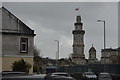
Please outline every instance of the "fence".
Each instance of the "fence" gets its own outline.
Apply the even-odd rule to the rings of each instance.
[[[59,68],[59,71],[64,72],[73,73],[82,72],[80,73],[90,70],[88,71],[92,71],[96,73],[104,72],[108,72],[112,74],[116,74],[120,75],[120,64],[85,64],[87,65],[82,65],[68,66],[64,66]]]

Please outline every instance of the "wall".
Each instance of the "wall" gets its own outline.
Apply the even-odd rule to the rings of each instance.
[[[101,59],[102,64],[103,63],[111,64],[112,62],[112,58],[111,60],[112,56],[118,56],[118,51],[117,50],[113,51],[111,48],[111,50],[103,52],[101,52],[102,55],[100,56],[104,58]],[[116,59],[117,61],[117,58]]]
[[[2,19],[3,23],[2,21],[3,29],[4,31],[5,29],[9,31],[12,30],[16,31],[17,29],[18,31],[17,19],[18,18],[16,18],[6,10],[4,9],[2,9],[2,16],[3,18]]]
[[[0,73],[2,70],[2,34],[0,34]],[[2,11],[0,7],[0,33],[2,29]]]
[[[5,66],[2,68],[5,72],[7,69],[7,71],[11,70],[11,64],[15,61],[19,60],[23,58],[26,62],[28,62],[33,65],[33,55],[34,43],[34,39],[35,33],[34,35],[34,30],[31,29],[20,20],[16,17],[10,12],[7,9],[3,8],[2,9],[2,29],[0,30],[2,33],[0,33],[0,35],[2,34],[2,38],[0,38],[2,41],[1,46],[2,44],[2,60],[0,60],[1,62],[3,59],[2,66]],[[23,38],[28,38],[28,52],[26,53],[21,53],[20,50],[20,39]],[[32,73],[32,69],[31,68],[30,73]]]
[[[29,56],[24,57],[26,56],[22,57],[14,57],[10,56],[8,57],[4,57],[2,58],[3,64],[1,65],[5,66],[1,69],[4,71],[12,71],[12,66],[11,68],[13,62],[14,64],[14,61],[17,61],[21,59],[24,59],[24,61],[32,65],[32,67],[29,72],[31,74],[33,74],[33,57],[27,57]]]
[[[2,44],[3,50],[2,48],[3,53],[3,57],[5,55],[27,55],[30,56],[28,55],[32,56],[33,54],[34,42],[34,38],[30,36],[26,36],[14,35],[6,34],[8,35],[4,34],[2,36]],[[23,37],[28,38],[28,53],[20,53],[20,38]]]

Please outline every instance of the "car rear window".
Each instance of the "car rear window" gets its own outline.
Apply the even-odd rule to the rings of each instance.
[[[101,74],[100,77],[107,78],[109,78],[112,77],[108,74]]]

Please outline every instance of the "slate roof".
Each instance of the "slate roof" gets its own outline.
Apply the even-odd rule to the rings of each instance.
[[[92,46],[89,50],[89,52],[96,52],[96,49]]]
[[[2,6],[2,11],[3,11],[9,14],[9,16],[17,22],[18,26],[15,27],[18,27],[17,30],[9,29],[2,29],[2,34],[13,34],[24,35],[28,35],[35,36],[34,32],[35,31],[30,28],[24,23],[14,15],[9,11],[5,8],[3,7]],[[1,26],[4,27],[4,25]],[[3,21],[4,19],[1,20]],[[1,17],[3,18],[5,17]],[[3,15],[3,12],[2,13]],[[10,27],[11,27],[11,26],[10,25]]]

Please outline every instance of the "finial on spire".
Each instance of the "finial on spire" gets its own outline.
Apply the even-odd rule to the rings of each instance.
[[[93,48],[93,43],[92,46]]]
[[[79,23],[81,23],[81,16],[77,16],[76,18],[76,22]]]

